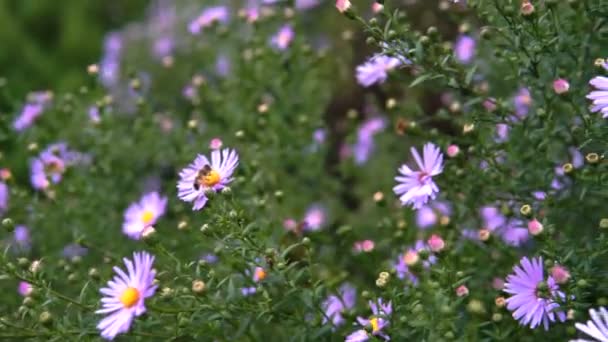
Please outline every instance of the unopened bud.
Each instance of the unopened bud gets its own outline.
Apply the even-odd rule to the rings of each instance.
[[[504,297],[500,296],[495,299],[495,305],[500,308],[504,307],[506,303],[506,299]]]
[[[446,152],[447,152],[448,157],[453,158],[457,156],[459,154],[460,150],[458,146],[453,144],[451,145],[449,145]]]
[[[556,283],[561,284],[565,284],[569,280],[571,276],[568,270],[564,267],[560,265],[556,265],[551,268],[550,272],[552,276]]]
[[[379,278],[386,279],[388,280],[390,278],[390,274],[388,272],[384,271],[379,273]]]
[[[570,87],[568,80],[562,79],[561,78],[556,80],[553,83],[553,88],[555,92],[555,93],[560,95],[568,92]]]
[[[53,318],[52,314],[51,313],[47,311],[43,311],[40,315],[39,318],[39,322],[42,324],[49,324],[52,322]]]
[[[430,248],[433,252],[438,252],[442,251],[445,247],[445,243],[443,239],[439,235],[435,234],[433,234],[428,240],[427,242]]]
[[[459,297],[463,297],[468,295],[469,293],[469,289],[464,285],[460,285],[455,291],[457,296]]]
[[[206,284],[201,280],[194,280],[192,283],[192,292],[196,294],[200,294],[204,292],[206,288]]]
[[[567,174],[572,173],[573,170],[574,172],[574,168],[573,164],[569,163],[567,163],[562,166],[562,168],[563,172]]]
[[[419,255],[416,251],[410,250],[406,252],[403,258],[403,260],[407,266],[412,266],[418,263],[419,259]]]
[[[487,229],[480,229],[478,232],[478,237],[480,241],[487,241],[490,237],[490,231]]]
[[[590,153],[585,156],[586,161],[590,164],[594,164],[598,162],[600,158],[598,154],[596,153]]]
[[[42,264],[40,260],[36,260],[32,262],[29,269],[31,273],[37,273],[41,270],[42,266]]]
[[[521,14],[525,16],[529,16],[533,14],[535,10],[535,8],[528,0],[524,0],[521,5],[520,10]]]
[[[536,236],[542,233],[544,229],[543,225],[536,219],[532,219],[532,220],[528,222],[528,230],[531,235]]]
[[[532,212],[532,209],[530,205],[528,204],[524,204],[520,209],[520,213],[525,216],[529,216]]]

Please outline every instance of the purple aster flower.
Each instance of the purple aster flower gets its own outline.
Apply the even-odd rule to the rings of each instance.
[[[227,185],[233,181],[233,174],[239,162],[239,157],[235,150],[231,149],[221,150],[215,150],[211,152],[211,162],[203,155],[198,155],[194,161],[180,172],[180,179],[177,184],[178,192],[178,196],[182,201],[189,202],[193,202],[193,210],[199,210],[203,208],[208,200],[207,195],[208,192],[214,193],[224,189]]]
[[[288,48],[291,43],[293,39],[295,34],[293,29],[291,25],[287,24],[280,28],[278,32],[271,38],[271,44],[280,50],[284,50]]]
[[[599,312],[592,308],[588,311],[592,320],[587,321],[585,324],[581,323],[576,323],[575,327],[582,332],[592,337],[596,340],[602,342],[608,342],[608,311],[604,307],[600,307]],[[590,340],[578,339],[569,342],[590,342]]]
[[[410,270],[409,266],[417,264],[420,262],[424,269],[428,269],[437,262],[437,258],[432,253],[428,245],[422,240],[417,240],[414,246],[409,248],[403,253],[398,256],[398,260],[394,265],[395,270],[399,279],[406,279],[411,282],[414,286],[418,286],[418,277]],[[429,253],[429,256],[421,262],[419,254],[424,251]]]
[[[522,220],[514,219],[508,219],[502,214],[498,208],[491,206],[485,206],[480,209],[480,215],[482,219],[484,228],[498,235],[507,244],[516,247],[520,246],[529,239],[528,230]]]
[[[534,329],[542,323],[546,331],[550,323],[558,320],[562,322],[566,321],[566,313],[559,310],[560,306],[555,300],[558,299],[565,299],[563,292],[559,291],[559,287],[550,275],[545,281],[542,257],[530,259],[523,257],[519,265],[514,266],[514,274],[509,275],[505,284],[504,291],[512,295],[506,301],[508,309],[513,312],[513,317],[523,325],[529,325],[530,328]]]
[[[76,243],[72,243],[65,246],[62,252],[62,254],[65,258],[69,258],[70,259],[76,257],[81,257],[87,254],[88,253],[88,249]]]
[[[231,63],[229,58],[225,55],[219,55],[216,60],[215,69],[218,75],[224,77],[225,77],[230,74],[231,68]]]
[[[346,342],[368,341],[373,336],[387,340],[391,338],[382,331],[390,324],[388,319],[392,312],[392,305],[390,301],[387,303],[383,303],[383,299],[379,298],[377,302],[369,301],[369,305],[373,314],[370,318],[357,317],[357,322],[364,328],[356,331],[346,337]],[[370,328],[371,334],[366,331],[365,328]]]
[[[463,64],[469,64],[473,59],[475,55],[476,43],[475,39],[470,36],[466,35],[461,35],[457,40],[454,47],[454,53],[457,61]]]
[[[124,213],[123,233],[133,239],[140,240],[144,229],[155,224],[160,217],[164,215],[167,203],[167,198],[162,196],[156,192],[151,192],[146,194],[137,202],[131,204]]]
[[[305,10],[310,9],[319,5],[319,0],[296,0],[295,3],[295,5],[296,9],[301,10]]]
[[[156,272],[153,268],[154,257],[146,252],[135,252],[133,255],[133,261],[123,257],[127,270],[126,274],[121,268],[115,266],[113,269],[117,273],[112,280],[108,282],[108,287],[100,288],[100,293],[104,295],[102,299],[102,309],[95,311],[99,314],[107,314],[109,315],[100,321],[97,327],[101,332],[101,336],[106,339],[111,340],[117,335],[128,331],[133,320],[133,318],[141,315],[146,312],[145,299],[153,296],[158,286],[153,283]]]
[[[110,32],[105,38],[103,55],[99,67],[100,71],[99,74],[102,84],[107,87],[111,87],[117,84],[119,79],[120,67],[120,61],[123,45],[123,38],[119,32]]]
[[[518,119],[522,119],[526,117],[533,102],[529,89],[524,87],[519,90],[515,97],[513,101],[515,106],[515,114]]]
[[[72,156],[67,153],[67,148],[65,144],[59,143],[50,146],[39,154],[39,156],[31,160],[30,165],[30,178],[32,186],[36,189],[43,190],[49,187],[51,183],[55,184],[60,182],[67,167],[67,162],[72,163],[64,158]]]
[[[100,109],[96,106],[90,106],[88,110],[88,116],[92,123],[99,123],[101,120],[99,110]]]
[[[14,120],[13,125],[14,130],[20,132],[30,127],[36,120],[36,119],[42,115],[46,107],[52,99],[52,93],[48,92],[40,91],[42,92],[36,92],[29,94],[27,102],[22,109],[20,115]]]
[[[448,219],[451,215],[451,206],[449,203],[439,202],[434,202],[430,205],[426,205],[421,207],[416,213],[416,220],[417,226],[421,229],[425,229],[431,227],[435,225],[443,220]]]
[[[500,124],[496,124],[496,134],[495,141],[499,143],[502,143],[508,140],[510,128],[508,124],[504,123],[498,123]]]
[[[359,84],[365,87],[369,87],[375,84],[383,83],[388,78],[388,72],[401,65],[401,61],[397,58],[384,55],[376,55],[363,64],[356,68],[356,77]]]
[[[8,208],[9,194],[9,190],[8,186],[4,183],[0,181],[0,215],[2,215]]]
[[[410,205],[415,209],[419,209],[430,200],[435,199],[439,189],[434,182],[432,177],[442,173],[443,169],[443,155],[438,147],[431,143],[426,143],[423,149],[423,158],[421,158],[416,149],[412,147],[411,152],[417,164],[419,171],[414,171],[404,164],[399,169],[400,175],[394,178],[399,183],[392,190],[398,195],[403,206]]]
[[[342,316],[343,312],[354,307],[356,299],[356,289],[349,284],[345,284],[340,287],[337,295],[331,295],[324,301],[322,305],[325,315],[322,323],[326,324],[329,318],[332,322],[333,326],[337,327],[343,324],[345,320]]]
[[[191,33],[195,35],[199,34],[201,30],[212,25],[217,22],[222,23],[228,22],[229,18],[229,12],[227,7],[223,6],[216,6],[204,9],[200,15],[196,18],[190,22],[188,28]]]
[[[590,80],[588,83],[596,89],[587,95],[587,99],[592,100],[592,107],[589,109],[593,112],[601,112],[603,118],[608,118],[608,77],[601,76],[597,76]]]
[[[171,55],[175,47],[175,42],[173,38],[169,36],[161,36],[156,38],[153,45],[153,51],[154,55],[160,59]]]
[[[314,204],[309,207],[305,214],[302,222],[304,231],[315,231],[320,229],[324,227],[327,221],[327,212],[326,208],[319,204]]]
[[[28,296],[33,292],[33,288],[31,284],[27,282],[23,281],[20,281],[18,285],[18,293],[22,296]]]
[[[355,163],[360,165],[366,162],[369,158],[374,148],[374,141],[373,139],[375,135],[385,129],[387,124],[386,119],[379,117],[371,118],[362,123],[358,130],[357,140],[353,148]]]
[[[29,228],[23,225],[17,225],[13,233],[13,246],[17,252],[25,252],[29,250],[31,245],[31,240]]]
[[[203,255],[202,255],[200,259],[210,264],[214,264],[215,263],[219,260],[218,256],[212,253],[207,253]]]

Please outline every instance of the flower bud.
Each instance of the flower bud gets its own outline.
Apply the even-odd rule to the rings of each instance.
[[[14,224],[11,218],[6,218],[2,220],[2,226],[10,232],[12,232],[14,229]]]
[[[525,16],[529,16],[533,14],[535,12],[535,8],[531,2],[527,0],[523,0],[520,9],[520,13]]]
[[[202,294],[206,289],[206,284],[201,280],[194,280],[192,283],[192,292],[196,294]]]
[[[478,237],[480,241],[487,241],[490,237],[491,234],[489,230],[484,228],[485,229],[480,229],[478,232]]]
[[[88,272],[89,277],[93,278],[94,279],[99,279],[100,277],[100,273],[98,269],[96,268],[90,268]]]
[[[49,324],[52,322],[53,318],[52,314],[51,313],[47,311],[43,311],[39,316],[39,322],[42,324]]]
[[[155,239],[156,235],[156,231],[154,227],[153,226],[149,226],[145,228],[144,229],[142,233],[142,239],[147,242],[153,242]]]
[[[556,265],[551,268],[550,272],[552,276],[556,283],[561,284],[565,284],[570,278],[570,274],[568,270],[564,267],[560,265]]]
[[[29,269],[31,273],[37,273],[41,270],[42,266],[42,264],[40,260],[36,260],[32,262]]]
[[[598,154],[596,153],[590,153],[585,156],[585,160],[590,164],[594,164],[598,162],[600,158]]]
[[[566,80],[561,78],[554,81],[553,82],[553,88],[556,94],[560,95],[568,92],[570,87],[569,82]]]
[[[532,212],[532,209],[530,205],[528,204],[524,204],[520,209],[520,213],[525,216],[529,216]]]
[[[388,272],[384,271],[379,273],[379,278],[386,279],[388,280],[390,278],[390,274]]]
[[[410,250],[406,252],[403,258],[403,260],[407,266],[412,266],[418,263],[419,259],[419,255],[416,251],[412,250]]]
[[[376,281],[376,286],[377,286],[381,288],[385,287],[387,283],[387,279],[382,278],[378,278]]]
[[[457,156],[459,154],[460,150],[458,146],[454,144],[450,145],[449,145],[446,152],[447,152],[448,157],[453,158]]]
[[[528,230],[531,235],[536,236],[542,233],[544,228],[542,224],[536,219],[532,219],[532,220],[528,222]]]
[[[569,163],[565,163],[562,167],[563,172],[567,174],[572,173],[574,171],[574,167],[573,164]]]
[[[433,252],[438,252],[442,251],[445,247],[445,243],[443,239],[438,235],[437,234],[433,234],[428,240],[427,242],[430,248]]]
[[[608,218],[603,218],[601,219],[599,224],[600,228],[604,229],[608,229]]]
[[[506,303],[506,299],[504,297],[500,296],[495,299],[495,305],[500,308],[504,307]]]
[[[457,296],[459,297],[463,297],[468,295],[469,293],[469,289],[464,285],[460,285],[455,291]]]
[[[467,310],[472,313],[478,314],[482,314],[485,312],[485,308],[483,304],[480,300],[474,299],[472,299],[468,304],[467,306]]]

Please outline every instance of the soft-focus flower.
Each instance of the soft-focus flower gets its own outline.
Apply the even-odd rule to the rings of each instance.
[[[435,199],[439,189],[432,177],[442,173],[443,169],[443,155],[438,147],[431,143],[424,144],[423,155],[422,159],[416,149],[412,147],[411,152],[417,164],[419,171],[413,171],[406,164],[402,165],[398,172],[402,175],[396,177],[395,179],[399,184],[393,188],[394,192],[399,196],[403,206],[410,205],[415,209],[419,209],[431,199]]]
[[[515,113],[517,118],[522,119],[526,117],[528,113],[533,101],[530,92],[528,88],[520,88],[514,99]]]
[[[100,70],[99,75],[102,84],[107,87],[111,87],[117,84],[120,74],[120,60],[123,47],[124,44],[122,35],[117,32],[111,32],[105,37],[104,46],[104,51],[102,59],[98,66]]]
[[[452,144],[447,147],[446,154],[449,156],[447,157],[453,158],[457,156],[460,151],[459,146],[457,145]]]
[[[296,9],[301,10],[303,10],[310,9],[319,5],[319,0],[296,0],[295,3],[295,5]]]
[[[535,236],[540,234],[543,230],[543,225],[537,219],[533,219],[528,222],[528,230],[531,235]]]
[[[222,140],[219,138],[214,138],[210,140],[209,148],[213,150],[217,150],[221,148],[223,144]]]
[[[469,293],[469,289],[464,285],[460,285],[455,291],[457,296],[459,297],[463,297],[468,295]]]
[[[156,192],[151,192],[146,194],[137,202],[132,203],[125,212],[123,225],[122,227],[123,233],[133,239],[137,240],[141,239],[141,235],[145,228],[153,225],[157,222],[158,218],[164,215],[167,203],[167,198],[162,196]]]
[[[336,0],[336,5],[335,5],[339,12],[343,13],[344,12],[348,10],[351,6],[351,2],[348,0]]]
[[[529,233],[527,228],[522,220],[514,219],[508,219],[502,214],[498,208],[491,206],[485,206],[480,209],[480,215],[482,219],[484,228],[490,232],[501,237],[504,242],[514,247],[518,247],[529,239]]]
[[[576,323],[575,327],[582,332],[594,338],[594,340],[581,339],[573,340],[569,342],[589,342],[593,341],[608,342],[608,311],[604,307],[600,307],[599,312],[592,308],[589,312],[591,319],[584,324],[582,323]]]
[[[193,210],[199,210],[204,207],[208,199],[207,192],[217,192],[223,189],[234,180],[232,176],[239,162],[239,157],[235,150],[231,149],[224,149],[223,151],[215,150],[211,152],[211,161],[205,156],[199,154],[194,161],[180,172],[180,179],[177,184],[178,192],[178,197],[185,202],[193,202]]]
[[[601,112],[603,118],[608,118],[608,77],[601,76],[597,76],[590,80],[589,84],[595,88],[595,90],[590,92],[586,97],[590,100],[592,100],[592,106],[590,110],[593,112]]]
[[[368,318],[357,317],[357,321],[363,329],[358,330],[346,337],[346,342],[367,341],[373,336],[386,340],[390,340],[390,337],[382,331],[391,323],[388,318],[392,313],[392,305],[390,301],[388,303],[384,303],[382,298],[378,298],[377,302],[369,301],[369,305],[372,311],[372,316]],[[364,329],[367,328],[371,331],[371,335]]]
[[[443,250],[445,247],[445,243],[443,239],[439,235],[435,234],[434,234],[428,239],[427,243],[431,251],[435,252],[439,252]]]
[[[271,38],[272,45],[280,50],[284,50],[288,48],[293,39],[295,34],[293,29],[291,25],[287,24],[280,28],[278,32]]]
[[[31,284],[27,282],[23,281],[20,281],[18,285],[18,293],[22,296],[28,296],[33,292],[33,288]]]
[[[325,313],[323,320],[324,325],[330,319],[335,327],[343,324],[345,320],[342,316],[343,312],[354,307],[356,299],[356,289],[349,284],[343,284],[340,288],[337,295],[331,295],[323,302],[322,307]]]
[[[20,115],[14,120],[13,125],[14,130],[19,132],[24,130],[30,127],[36,120],[42,114],[52,98],[52,93],[48,92],[36,92],[28,95],[28,99],[27,102],[22,109]]]
[[[31,241],[30,232],[29,228],[23,225],[17,225],[13,233],[13,243],[12,247],[18,252],[25,252],[29,250],[31,245]]]
[[[353,147],[354,159],[356,164],[360,165],[364,163],[368,160],[374,149],[374,136],[386,128],[386,119],[380,117],[376,117],[367,120],[359,127],[357,135],[357,141]]]
[[[523,0],[521,4],[520,10],[522,15],[527,16],[528,16],[534,13],[535,9],[534,5],[528,0]]]
[[[437,262],[437,257],[430,252],[432,252],[427,244],[423,240],[418,240],[413,247],[408,248],[405,252],[399,255],[396,263],[394,263],[394,268],[399,279],[406,279],[414,285],[418,285],[418,278],[412,271],[409,266],[412,266],[420,263],[424,269],[428,269]],[[420,252],[424,252],[429,254],[427,258],[426,258],[421,261]]]
[[[560,78],[554,81],[553,82],[553,88],[556,94],[563,94],[569,91],[570,86],[568,81]]]
[[[324,227],[327,221],[327,212],[326,208],[318,204],[313,204],[306,212],[303,219],[303,231],[315,231],[320,229]]]
[[[452,210],[450,205],[451,204],[439,201],[435,201],[429,205],[425,205],[420,208],[416,211],[416,225],[421,229],[426,229],[432,227],[438,223],[443,224],[449,223],[450,218]]]
[[[62,254],[65,258],[83,257],[81,256],[83,256],[87,254],[88,250],[87,248],[80,245],[76,243],[66,245],[63,249]]]
[[[229,12],[227,7],[223,6],[216,6],[204,9],[200,15],[190,22],[188,27],[190,32],[195,35],[200,33],[202,29],[208,27],[217,22],[226,23],[229,19]]]
[[[363,64],[356,68],[356,77],[359,84],[365,87],[369,87],[375,84],[383,83],[388,78],[388,72],[392,70],[401,64],[401,62],[398,58],[381,55],[376,55]]]
[[[565,295],[560,291],[558,286],[551,275],[545,280],[542,258],[534,258],[531,260],[524,256],[519,265],[514,266],[514,274],[508,275],[504,291],[512,295],[506,300],[508,309],[513,312],[513,317],[523,325],[528,325],[533,329],[537,327],[542,323],[547,331],[550,323],[558,320],[562,322],[566,320],[566,313],[559,310],[560,306],[555,300],[558,299],[565,299]]]
[[[377,2],[374,2],[372,5],[372,12],[374,13],[378,13],[383,10],[384,6],[381,4]]]
[[[353,249],[357,252],[370,252],[374,249],[375,245],[374,241],[370,240],[365,240],[361,241],[356,241],[353,246]]]
[[[9,194],[9,190],[8,186],[4,183],[0,181],[0,215],[2,215],[8,208]]]
[[[473,59],[475,55],[476,42],[475,39],[470,36],[466,35],[461,35],[456,41],[454,45],[454,53],[457,61],[463,64],[469,64]]]
[[[111,340],[118,334],[127,332],[131,325],[133,318],[141,315],[146,312],[144,300],[154,295],[157,287],[153,282],[156,273],[153,269],[154,256],[144,252],[135,252],[133,255],[133,261],[123,258],[127,270],[126,274],[121,268],[115,266],[113,269],[116,273],[113,279],[108,282],[108,286],[100,289],[100,293],[104,296],[101,301],[103,307],[95,312],[99,314],[107,314],[108,316],[101,320],[97,326],[100,331],[103,338]]]

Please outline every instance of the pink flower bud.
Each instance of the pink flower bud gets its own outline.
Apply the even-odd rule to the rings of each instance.
[[[374,13],[378,13],[382,10],[384,6],[381,4],[377,2],[374,2],[372,5],[372,12]]]
[[[444,241],[439,235],[433,234],[429,239],[427,242],[430,248],[433,252],[438,252],[442,251],[445,247],[445,243]]]
[[[568,270],[564,267],[560,265],[556,265],[552,267],[550,271],[551,275],[555,281],[555,282],[559,284],[563,284],[567,282],[570,278],[570,274]]]
[[[408,250],[403,257],[403,261],[404,261],[406,265],[411,266],[415,265],[419,260],[419,256],[417,252],[413,250]]]
[[[560,79],[555,80],[553,83],[553,88],[556,94],[563,94],[569,91],[569,88],[570,86],[568,81],[560,78]]]
[[[543,226],[538,220],[534,219],[528,222],[528,230],[531,235],[536,236],[542,233],[544,227]]]
[[[500,278],[497,277],[493,279],[492,283],[492,287],[497,290],[502,290],[504,287],[504,280]]]
[[[33,291],[33,287],[29,283],[22,281],[20,281],[18,287],[18,293],[23,296],[29,296]]]
[[[491,112],[495,111],[497,109],[496,100],[493,98],[487,98],[483,103],[484,108],[488,111]]]
[[[451,145],[449,145],[447,149],[447,153],[448,157],[452,158],[458,155],[459,151],[460,151],[458,146],[453,144]]]
[[[521,5],[520,10],[523,15],[526,16],[533,14],[535,10],[535,8],[530,1],[526,0],[524,0]]]
[[[469,290],[468,289],[465,285],[460,285],[456,290],[456,295],[459,297],[463,297],[468,295],[469,294]]]
[[[357,252],[370,252],[374,249],[375,245],[375,243],[371,240],[365,240],[361,241],[358,241],[354,243],[354,250]]]
[[[351,6],[351,4],[349,0],[336,0],[336,5],[335,5],[339,12],[342,13],[348,10]]]
[[[218,138],[213,138],[210,142],[209,146],[210,148],[211,149],[216,150],[221,148],[223,144],[222,140]]]
[[[295,230],[297,226],[297,222],[293,219],[292,218],[288,218],[283,221],[283,225],[286,230],[290,230],[291,231]]]

